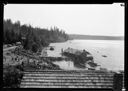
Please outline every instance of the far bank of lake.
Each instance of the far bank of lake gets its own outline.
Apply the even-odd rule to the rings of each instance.
[[[94,62],[95,62],[102,66],[100,67],[107,68],[109,70],[124,70],[124,41],[122,40],[117,41],[116,39],[116,41],[112,40],[70,40],[65,42],[59,43],[52,43],[49,45],[54,47],[54,50],[52,51],[48,50],[48,52],[47,50],[48,56],[56,57],[61,56],[61,49],[65,50],[66,49],[69,47],[71,48],[83,50],[84,49],[91,53],[92,54],[94,58]],[[69,70],[74,69],[74,70],[78,68],[73,67],[73,64],[70,62],[62,61],[64,62],[55,62],[55,64],[61,65],[59,66],[63,69]]]

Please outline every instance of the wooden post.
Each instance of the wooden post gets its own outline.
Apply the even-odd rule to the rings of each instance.
[[[115,75],[114,73],[113,86],[114,91],[122,91],[123,81],[123,74],[119,73],[119,75],[117,72]]]

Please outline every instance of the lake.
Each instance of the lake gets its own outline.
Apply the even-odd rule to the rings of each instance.
[[[61,50],[63,47],[63,50],[68,48],[68,47],[82,50],[84,49],[91,53],[94,58],[94,62],[98,63],[103,68],[107,68],[109,70],[113,70],[115,71],[120,70],[124,70],[124,40],[69,40],[69,41],[58,43],[51,43],[50,46],[54,46],[54,51],[53,51],[48,50],[47,52],[49,57],[50,56],[56,57],[61,56]],[[73,64],[71,61],[67,62],[69,61],[63,61],[59,62],[53,62],[58,65],[63,69],[68,70],[74,70],[72,69],[76,70],[80,68],[73,67],[75,66]],[[108,57],[103,57],[103,55],[105,55]]]

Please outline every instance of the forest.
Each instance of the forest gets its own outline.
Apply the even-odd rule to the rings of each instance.
[[[69,39],[68,35],[64,32],[65,31],[56,27],[54,27],[50,29],[35,27],[34,27],[30,25],[26,25],[28,24],[21,25],[20,21],[18,21],[14,22],[13,24],[11,19],[7,19],[3,21],[3,44],[10,44],[18,42],[21,42],[23,37],[25,38],[24,44],[23,45],[24,49],[28,50],[32,50],[33,52],[37,52],[39,48],[48,46],[50,43],[59,42],[63,42],[68,40]]]

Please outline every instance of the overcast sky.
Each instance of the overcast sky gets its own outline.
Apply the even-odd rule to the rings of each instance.
[[[124,7],[121,7],[119,3],[114,3],[116,4],[102,4],[104,5],[98,4],[8,4],[4,6],[4,19],[10,19],[14,22],[18,20],[22,23],[20,24],[29,24],[35,27],[45,28],[49,28],[55,26],[56,26],[61,29],[63,29],[66,33],[71,34],[77,34],[94,35],[98,35],[117,36],[124,36]]]

